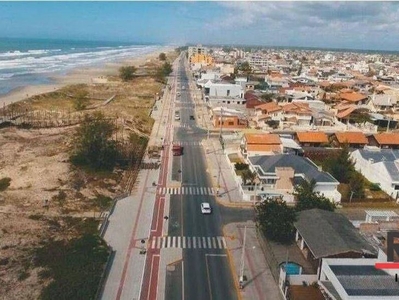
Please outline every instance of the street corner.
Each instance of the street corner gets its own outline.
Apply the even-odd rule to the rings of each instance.
[[[241,200],[228,200],[226,196],[222,197],[216,197],[216,201],[221,205],[225,207],[234,208],[245,208],[247,209],[253,207],[253,203],[244,202]]]

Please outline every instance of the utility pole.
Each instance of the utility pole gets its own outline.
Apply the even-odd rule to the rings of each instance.
[[[244,270],[245,254],[246,240],[246,236],[247,226],[245,226],[244,229],[244,235],[242,248],[241,265],[240,272],[239,283],[240,289],[243,289],[244,277]]]
[[[224,147],[222,135],[222,131],[223,115],[223,109],[221,106],[221,113],[219,118],[220,124],[220,132],[219,139],[222,146],[222,152],[224,149]],[[220,182],[221,170],[221,159],[219,159],[219,164],[218,162],[219,168],[218,172],[217,187],[217,195],[219,195]]]
[[[349,198],[350,202],[351,203],[354,192],[355,191],[351,191],[350,200]]]

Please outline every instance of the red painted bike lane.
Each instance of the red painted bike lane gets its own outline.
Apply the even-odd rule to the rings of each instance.
[[[157,293],[160,262],[160,249],[148,249],[146,260],[144,273],[140,297],[141,300],[155,300],[157,297]],[[157,237],[161,237],[163,233],[164,217],[163,215],[165,203],[165,199],[163,196],[157,195],[154,209],[150,236],[149,241],[150,242]],[[164,158],[162,164],[162,168],[160,182],[159,186],[162,187],[166,185],[167,168],[169,159],[169,153],[170,147],[165,147],[165,153],[167,153]]]
[[[159,274],[160,262],[160,249],[153,249],[149,248],[147,254],[140,296],[140,300],[157,300],[157,295]],[[165,197],[157,194],[155,204],[152,221],[151,230],[149,241],[150,242],[155,238],[163,236],[164,217],[163,215],[165,203]],[[165,140],[164,153],[162,160],[160,176],[158,183],[158,187],[166,187],[169,158],[171,148],[169,145],[169,136],[167,136]],[[171,124],[171,114],[170,112],[167,124]]]
[[[160,249],[148,249],[147,253],[143,278],[140,295],[140,299],[156,299],[159,269],[160,259]],[[145,192],[141,196],[136,220],[133,229],[128,249],[126,256],[121,278],[116,297],[117,300],[120,300],[122,295],[123,287],[125,282],[132,249],[139,248],[136,243],[140,242],[133,237],[135,237],[139,218],[141,211]],[[156,195],[150,235],[148,243],[155,237],[162,236],[163,226],[164,196],[161,199],[160,195]],[[166,182],[169,158],[169,153],[170,147],[167,145],[170,137],[166,136],[165,142],[166,146],[164,147],[158,184],[158,187],[165,186]],[[173,109],[169,108],[169,114],[167,124],[170,124],[172,114],[170,112]],[[147,173],[144,184],[144,186],[148,186],[147,182],[149,173]],[[159,126],[157,132],[159,132]]]

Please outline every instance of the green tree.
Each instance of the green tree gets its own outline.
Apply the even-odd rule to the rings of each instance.
[[[346,143],[338,152],[337,154],[330,157],[323,161],[323,168],[331,174],[337,180],[342,183],[349,183],[350,178],[352,173],[355,171],[354,166],[354,162],[350,158],[349,148]]]
[[[124,81],[128,81],[133,79],[137,70],[136,67],[132,66],[124,66],[119,69],[119,77]]]
[[[252,69],[249,63],[249,62],[245,61],[247,62],[243,62],[239,67],[239,69],[244,75],[248,76],[252,73]]]
[[[245,185],[249,180],[252,184],[255,178],[256,178],[256,174],[253,172],[248,168],[248,169],[243,170],[241,174],[242,174],[242,178],[244,183]]]
[[[314,179],[309,182],[305,180],[295,187],[295,191],[294,194],[297,198],[296,207],[295,207],[297,211],[307,210],[310,209],[317,208],[329,211],[334,211],[336,205],[327,198],[319,193],[314,191],[316,185],[316,181]]]
[[[268,103],[273,101],[274,95],[275,94],[269,93],[265,93],[261,95],[261,99]]]
[[[158,68],[155,74],[155,79],[160,82],[165,83],[166,83],[166,76],[167,76],[173,71],[172,66],[169,62],[165,62],[160,68]]]
[[[115,166],[119,155],[116,146],[116,142],[111,139],[112,135],[116,128],[111,120],[106,119],[104,115],[100,112],[97,112],[91,115],[85,115],[83,122],[76,130],[74,141],[74,148],[71,157],[71,162],[76,165],[85,166],[95,170],[112,170]]]
[[[351,192],[353,192],[353,197],[358,198],[363,198],[365,195],[365,190],[364,185],[365,187],[365,181],[363,175],[358,172],[353,172],[351,175],[349,182],[349,184]]]
[[[257,204],[255,208],[256,219],[257,224],[266,237],[274,241],[285,244],[292,242],[294,235],[294,223],[296,220],[296,213],[294,209],[290,207],[283,201],[276,199],[268,199]]]
[[[159,54],[159,60],[164,61],[166,60],[166,54],[162,52],[162,53]]]

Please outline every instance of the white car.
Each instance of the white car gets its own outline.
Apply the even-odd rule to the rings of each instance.
[[[201,210],[202,214],[211,214],[212,210],[210,204],[208,202],[205,202],[201,203]]]

